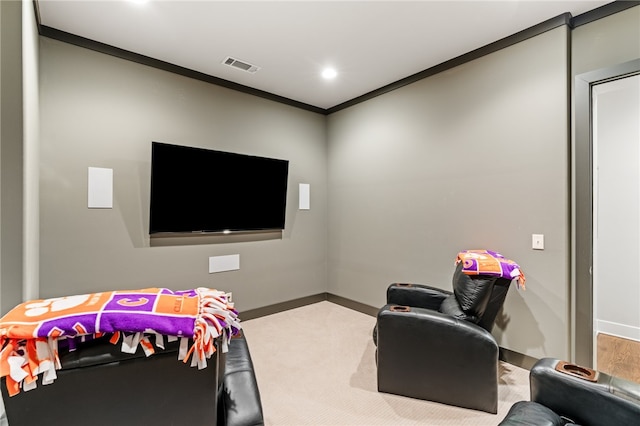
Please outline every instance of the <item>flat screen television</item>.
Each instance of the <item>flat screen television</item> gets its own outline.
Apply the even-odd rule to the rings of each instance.
[[[149,234],[172,233],[208,233],[245,231],[283,230],[285,226],[288,168],[289,161],[157,142],[152,142],[150,210]]]

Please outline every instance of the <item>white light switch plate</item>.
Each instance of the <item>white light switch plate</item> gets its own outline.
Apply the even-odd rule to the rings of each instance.
[[[532,249],[537,250],[544,250],[544,235],[542,234],[532,234]]]

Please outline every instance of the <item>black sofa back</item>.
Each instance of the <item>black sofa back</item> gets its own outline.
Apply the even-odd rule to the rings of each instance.
[[[154,355],[146,357],[140,346],[135,354],[122,353],[119,345],[111,345],[105,337],[90,342],[82,343],[74,352],[60,351],[62,369],[57,371],[57,379],[50,385],[38,384],[38,388],[9,397],[7,393],[5,378],[2,379],[2,394],[8,421],[11,426],[31,426],[41,424],[67,426],[160,425],[173,426],[194,425],[216,425],[219,386],[218,373],[218,351],[208,361],[208,367],[200,370],[178,360],[178,342],[167,343],[165,350],[157,349]]]
[[[156,348],[156,353],[147,358],[140,346],[134,354],[122,353],[120,344],[113,345],[104,337],[80,344],[75,351],[61,350],[59,356],[62,369],[57,371],[57,379],[50,385],[39,384],[37,388],[9,397],[4,377],[0,385],[9,426],[31,426],[44,424],[52,426],[137,426],[146,425],[169,426],[260,426],[264,424],[262,406],[253,364],[245,336],[242,332],[230,340],[228,353],[223,353],[220,338],[216,340],[217,351],[208,361],[208,367],[200,370],[178,360],[179,342],[165,343],[165,349]]]

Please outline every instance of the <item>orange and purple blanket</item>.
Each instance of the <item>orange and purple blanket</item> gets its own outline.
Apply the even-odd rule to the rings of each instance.
[[[512,260],[506,258],[498,252],[487,250],[463,250],[457,255],[456,264],[463,262],[463,267],[462,272],[468,275],[486,275],[497,276],[511,280],[517,278],[518,288],[525,289],[525,278],[524,274],[517,263]]]
[[[61,368],[58,356],[58,344],[62,342],[73,344],[76,338],[97,337],[107,334],[112,334],[111,342],[115,344],[121,340],[123,352],[134,353],[140,344],[147,356],[154,354],[154,347],[148,336],[155,335],[156,346],[164,348],[164,337],[170,340],[182,339],[178,358],[186,362],[191,357],[191,366],[206,368],[206,362],[216,350],[214,340],[221,335],[225,352],[231,336],[237,334],[240,328],[240,321],[226,293],[213,289],[203,288],[181,291],[174,291],[164,288],[149,288],[140,290],[112,291],[24,302],[13,309],[0,319],[0,377],[6,377],[6,384],[10,395],[35,388],[39,373],[43,376],[43,384],[52,383],[56,377],[56,370]],[[189,348],[189,338],[193,342]]]

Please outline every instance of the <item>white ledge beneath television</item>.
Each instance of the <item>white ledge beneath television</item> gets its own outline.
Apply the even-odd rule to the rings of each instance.
[[[233,230],[211,231],[202,231],[180,232],[157,232],[149,234],[151,238],[162,237],[182,237],[193,236],[216,235],[230,235],[247,234],[270,233],[282,233],[283,229],[260,229],[258,230]]]
[[[282,239],[283,230],[279,229],[267,229],[265,230],[251,230],[226,231],[177,232],[159,232],[150,234],[150,246],[196,245],[205,244],[215,244],[275,240]]]

